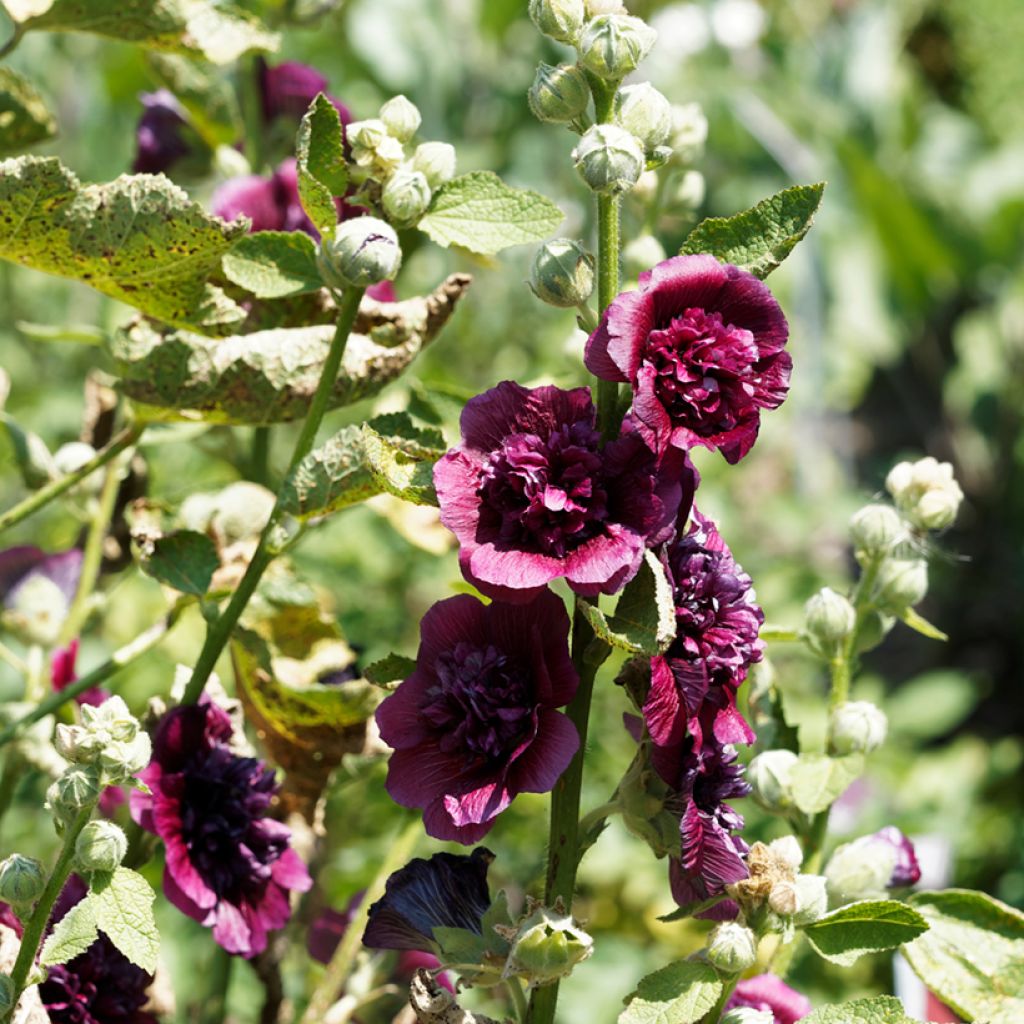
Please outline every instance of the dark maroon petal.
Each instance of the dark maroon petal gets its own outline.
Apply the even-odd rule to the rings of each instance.
[[[482,602],[467,593],[436,602],[424,615],[420,624],[420,645],[416,662],[428,672],[439,656],[453,648],[461,641],[478,639],[487,629],[488,612]]]
[[[651,658],[651,686],[643,708],[644,720],[654,743],[659,746],[678,746],[685,737],[687,715],[681,700],[675,677],[666,659],[662,655]]]
[[[622,382],[632,381],[639,367],[643,341],[653,326],[651,302],[642,291],[621,293],[610,305],[603,315],[598,327],[587,341],[584,358],[588,370],[601,379]]]
[[[428,673],[417,670],[409,677],[388,697],[376,708],[375,717],[383,741],[395,749],[404,749],[414,747],[425,741],[429,734],[427,724],[420,714],[420,709],[427,691],[435,682]]]
[[[512,765],[510,773],[510,788],[514,795],[520,792],[542,793],[550,791],[564,772],[579,748],[579,735],[575,726],[564,714],[556,711],[544,711],[540,714],[537,734],[532,743]]]
[[[788,324],[781,308],[768,287],[762,281],[745,271],[728,266],[728,286],[723,290],[721,303],[718,307],[726,320],[753,332],[762,357],[780,352],[788,341]]]
[[[136,131],[136,154],[132,168],[133,172],[155,174],[169,171],[173,165],[192,151],[185,135],[187,124],[184,110],[175,96],[168,90],[162,89],[152,93],[144,93],[139,97],[145,109],[139,121]]]
[[[386,785],[387,792],[397,803],[409,807],[422,807],[457,790],[466,770],[465,759],[461,755],[443,752],[431,743],[424,743],[414,748],[395,750],[390,757]]]

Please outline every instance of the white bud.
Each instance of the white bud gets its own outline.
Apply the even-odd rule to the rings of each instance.
[[[93,459],[96,454],[95,448],[84,442],[75,441],[66,443],[56,450],[53,456],[53,465],[59,475],[66,476],[76,471]],[[70,494],[80,497],[98,494],[103,485],[103,473],[92,473],[69,490]]]
[[[632,239],[623,249],[623,263],[628,278],[635,279],[643,272],[649,270],[654,266],[666,259],[666,253],[660,242],[653,235],[645,234]]]
[[[883,562],[878,574],[876,597],[877,604],[884,611],[898,616],[923,599],[927,592],[928,584],[927,563],[922,559],[890,559]]]
[[[855,548],[869,556],[876,557],[885,555],[906,538],[907,530],[899,514],[891,506],[880,504],[870,504],[857,511],[850,520],[850,532]]]
[[[700,105],[695,103],[673,105],[671,109],[672,124],[669,144],[673,151],[675,160],[682,164],[691,164],[701,156],[708,136],[708,122]]]
[[[625,14],[604,14],[593,18],[585,25],[580,35],[578,46],[580,62],[587,70],[604,79],[618,81],[636,69],[652,48],[657,38],[657,32],[641,19]]]
[[[794,870],[801,866],[803,859],[803,852],[799,842],[795,836],[787,835],[769,843],[768,848],[773,854]]]
[[[401,265],[402,254],[397,235],[392,227],[378,218],[363,216],[342,222],[337,228],[332,238],[322,240],[317,260],[322,278],[327,285],[334,288],[351,286],[364,288],[395,277]]]
[[[221,540],[228,544],[259,536],[269,519],[275,503],[275,496],[266,488],[248,481],[238,481],[227,486],[210,500],[208,524]]]
[[[799,874],[796,879],[794,884],[797,900],[797,906],[793,918],[793,923],[798,926],[804,926],[818,920],[826,914],[828,907],[827,880],[823,875]]]
[[[738,974],[750,967],[757,959],[757,940],[752,930],[744,925],[734,922],[723,922],[712,931],[709,937],[707,949],[708,960],[717,968],[728,974]]]
[[[756,756],[750,763],[747,770],[747,781],[751,785],[753,798],[763,807],[773,811],[784,810],[792,806],[791,774],[798,761],[797,755],[788,749],[766,751]]]
[[[775,1024],[775,1015],[770,1011],[765,1011],[747,1007],[737,1007],[727,1012],[721,1019],[720,1024]]]
[[[600,124],[592,127],[582,136],[572,155],[576,169],[588,187],[599,194],[612,195],[627,191],[636,183],[644,169],[645,161],[644,152],[640,142],[623,129],[613,125]]]
[[[639,139],[648,152],[666,142],[672,130],[672,109],[668,99],[648,82],[620,87],[614,98],[614,122]]]
[[[529,15],[538,29],[544,34],[558,41],[575,44],[586,17],[584,0],[529,0]]]
[[[431,189],[424,174],[418,171],[407,169],[400,169],[389,179],[382,192],[381,202],[384,212],[393,223],[403,227],[414,225],[425,213],[431,201]]]
[[[424,175],[431,189],[435,189],[455,176],[456,164],[456,151],[451,144],[440,142],[427,142],[418,146],[413,155],[412,168]]]
[[[656,170],[645,170],[632,190],[631,195],[638,200],[645,203],[650,202],[656,197],[658,191],[659,179],[658,174]]]
[[[421,121],[421,116],[417,107],[403,95],[398,95],[389,100],[380,108],[379,118],[390,135],[402,143],[410,141],[420,127]]]
[[[558,307],[569,308],[586,302],[592,293],[594,285],[594,257],[578,243],[571,239],[559,238],[545,243],[537,252],[531,271],[530,286],[536,296],[545,302]]]
[[[695,210],[703,204],[706,192],[706,184],[704,176],[701,172],[694,170],[689,170],[683,173],[672,195],[672,205],[687,210]]]
[[[353,162],[371,176],[385,180],[404,160],[404,150],[401,142],[389,133],[383,121],[379,119],[369,119],[350,123],[346,130],[346,137],[349,143]]]
[[[896,465],[887,476],[886,485],[900,511],[917,527],[927,530],[941,529],[953,524],[963,498],[963,492],[954,478],[952,464],[939,462],[930,456],[913,463],[903,462]]]
[[[586,16],[590,18],[605,14],[622,14],[627,13],[627,9],[622,0],[585,0]]]
[[[56,643],[68,611],[68,602],[61,587],[47,576],[40,572],[30,573],[7,594],[3,615],[3,626],[29,645],[52,646]]]
[[[541,62],[527,97],[531,112],[542,122],[561,124],[569,124],[581,116],[586,109],[590,98],[590,89],[583,72],[574,65],[553,66]]]
[[[825,869],[825,875],[828,892],[833,902],[839,904],[860,900],[885,898],[896,861],[896,851],[886,844],[852,842],[837,848]]]
[[[856,620],[856,612],[848,599],[830,588],[825,587],[809,599],[805,605],[805,616],[807,631],[814,648],[825,657],[830,657],[835,654],[842,641],[853,631]]]
[[[75,862],[77,869],[83,872],[113,872],[121,863],[127,852],[127,839],[123,830],[112,822],[106,821],[90,821],[83,829],[75,842]]]
[[[150,738],[146,732],[139,732],[131,741],[113,741],[100,750],[99,763],[103,773],[104,784],[119,784],[138,774],[149,764],[152,751]]]
[[[888,725],[884,712],[872,703],[863,701],[841,703],[830,715],[829,736],[829,744],[832,751],[840,756],[855,753],[868,753],[880,747],[886,738]]]

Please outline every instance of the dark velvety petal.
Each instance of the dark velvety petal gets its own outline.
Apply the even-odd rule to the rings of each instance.
[[[513,764],[510,769],[509,784],[514,795],[520,792],[544,793],[552,790],[579,748],[579,735],[575,726],[565,715],[558,711],[548,710],[540,713],[538,724],[538,732],[533,742]]]
[[[344,913],[328,907],[320,911],[309,927],[306,946],[308,954],[320,963],[327,964],[348,928],[353,916],[353,908],[349,908]]]
[[[749,273],[728,265],[728,286],[722,291],[722,300],[717,307],[721,312],[725,321],[750,330],[754,335],[759,350],[762,356],[779,352],[785,345],[788,339],[788,325],[784,314],[767,285]]]
[[[378,706],[374,715],[383,741],[395,749],[405,749],[416,746],[427,739],[428,733],[427,724],[420,713],[425,693],[434,681],[426,671],[417,670]],[[428,659],[422,659],[422,664],[429,664]]]
[[[327,78],[311,67],[298,62],[286,61],[273,66],[263,64],[260,70],[260,88],[264,119],[269,121],[279,116],[286,116],[299,121],[317,94],[328,90]]]
[[[422,808],[435,799],[456,791],[466,769],[463,757],[458,754],[445,753],[429,742],[411,749],[394,750],[389,761],[386,788],[392,799],[404,806]]]
[[[170,90],[162,89],[152,93],[144,93],[139,97],[145,109],[136,128],[137,151],[132,167],[134,173],[158,174],[169,171],[176,163],[190,152],[191,148],[185,136],[187,124],[184,109]]]
[[[491,830],[497,820],[493,818],[481,823],[458,825],[454,822],[444,797],[439,797],[425,808],[423,814],[424,829],[429,836],[442,842],[456,842],[465,845],[472,845],[483,839]]]
[[[493,388],[469,400],[462,411],[460,425],[464,446],[483,452],[489,452],[497,448],[508,435],[521,432],[521,425],[530,390],[512,381],[503,381]]]
[[[618,376],[606,379],[634,381],[639,368],[644,345],[648,335],[655,325],[654,305],[651,296],[643,291],[623,293],[613,300],[603,316],[604,333],[607,339],[605,344],[606,358],[617,368]],[[593,353],[595,365],[602,366],[604,361],[597,358],[600,351],[595,345]]]
[[[683,255],[670,258],[658,264],[641,279],[641,287],[651,295],[653,303],[653,318],[655,323],[663,324],[687,308],[718,309],[728,277],[729,267],[709,255]]]
[[[679,745],[685,736],[687,715],[683,706],[673,673],[666,658],[661,655],[651,658],[651,686],[643,708],[644,720],[654,743],[659,746]]]
[[[486,632],[487,613],[483,604],[472,595],[462,594],[435,603],[422,618],[420,626],[421,640],[416,662],[428,671],[440,655],[454,647],[461,641],[475,640]]]

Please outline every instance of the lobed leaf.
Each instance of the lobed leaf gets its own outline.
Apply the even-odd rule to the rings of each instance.
[[[890,996],[877,996],[872,998],[860,999],[833,1006],[820,1008],[802,1019],[802,1024],[919,1024],[917,1020],[906,1015],[902,1002],[898,998]]]
[[[793,799],[797,808],[807,814],[816,814],[828,809],[864,771],[864,757],[860,754],[852,754],[841,757],[830,757],[824,754],[806,753],[799,755],[798,763],[793,768],[790,776]]]
[[[928,930],[928,923],[917,911],[903,903],[893,900],[862,901],[846,905],[805,927],[804,931],[812,947],[826,960],[848,967],[865,954],[893,949],[918,937]]]
[[[300,201],[307,215],[322,235],[331,235],[337,224],[337,210],[333,197],[344,195],[348,185],[348,174],[344,154],[342,125],[337,110],[324,94],[320,93],[314,99],[301,121],[296,140],[297,182]]]
[[[98,937],[97,910],[96,903],[87,896],[70,909],[55,926],[43,945],[38,962],[43,967],[52,966],[66,963],[88,950]]]
[[[416,660],[395,653],[391,653],[383,658],[366,666],[363,671],[364,677],[372,683],[379,686],[390,688],[397,685],[409,677],[416,669]]]
[[[56,133],[56,121],[39,92],[29,80],[9,67],[0,67],[0,155],[19,152],[36,143],[53,137]]]
[[[159,935],[152,909],[155,893],[143,876],[120,865],[111,874],[106,884],[89,894],[86,900],[94,904],[97,926],[129,961],[152,975],[156,970],[159,947]]]
[[[275,298],[318,291],[323,287],[316,261],[316,245],[310,236],[300,231],[262,231],[245,236],[223,257],[222,266],[225,275],[230,281],[259,298]]]
[[[181,593],[202,596],[209,591],[214,575],[220,565],[220,557],[214,541],[204,534],[190,530],[177,530],[162,536],[154,536],[133,529],[133,539],[140,550],[141,556],[140,564],[144,572]]]
[[[680,960],[648,975],[640,981],[627,1006],[618,1019],[618,1024],[695,1024],[714,1007],[722,991],[722,984],[716,972],[710,965],[692,961]]]

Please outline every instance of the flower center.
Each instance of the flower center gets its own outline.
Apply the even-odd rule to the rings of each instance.
[[[533,728],[535,703],[529,677],[522,667],[492,646],[480,647],[461,641],[451,650],[440,655],[435,664],[436,684],[430,688],[420,713],[438,730],[440,748],[447,753],[464,752],[489,761],[498,760],[512,754]]]
[[[496,534],[499,544],[562,558],[598,532],[607,516],[607,495],[603,484],[598,432],[586,420],[560,426],[545,439],[533,434],[512,434],[490,457],[484,468],[479,494],[482,500],[481,525]]]

